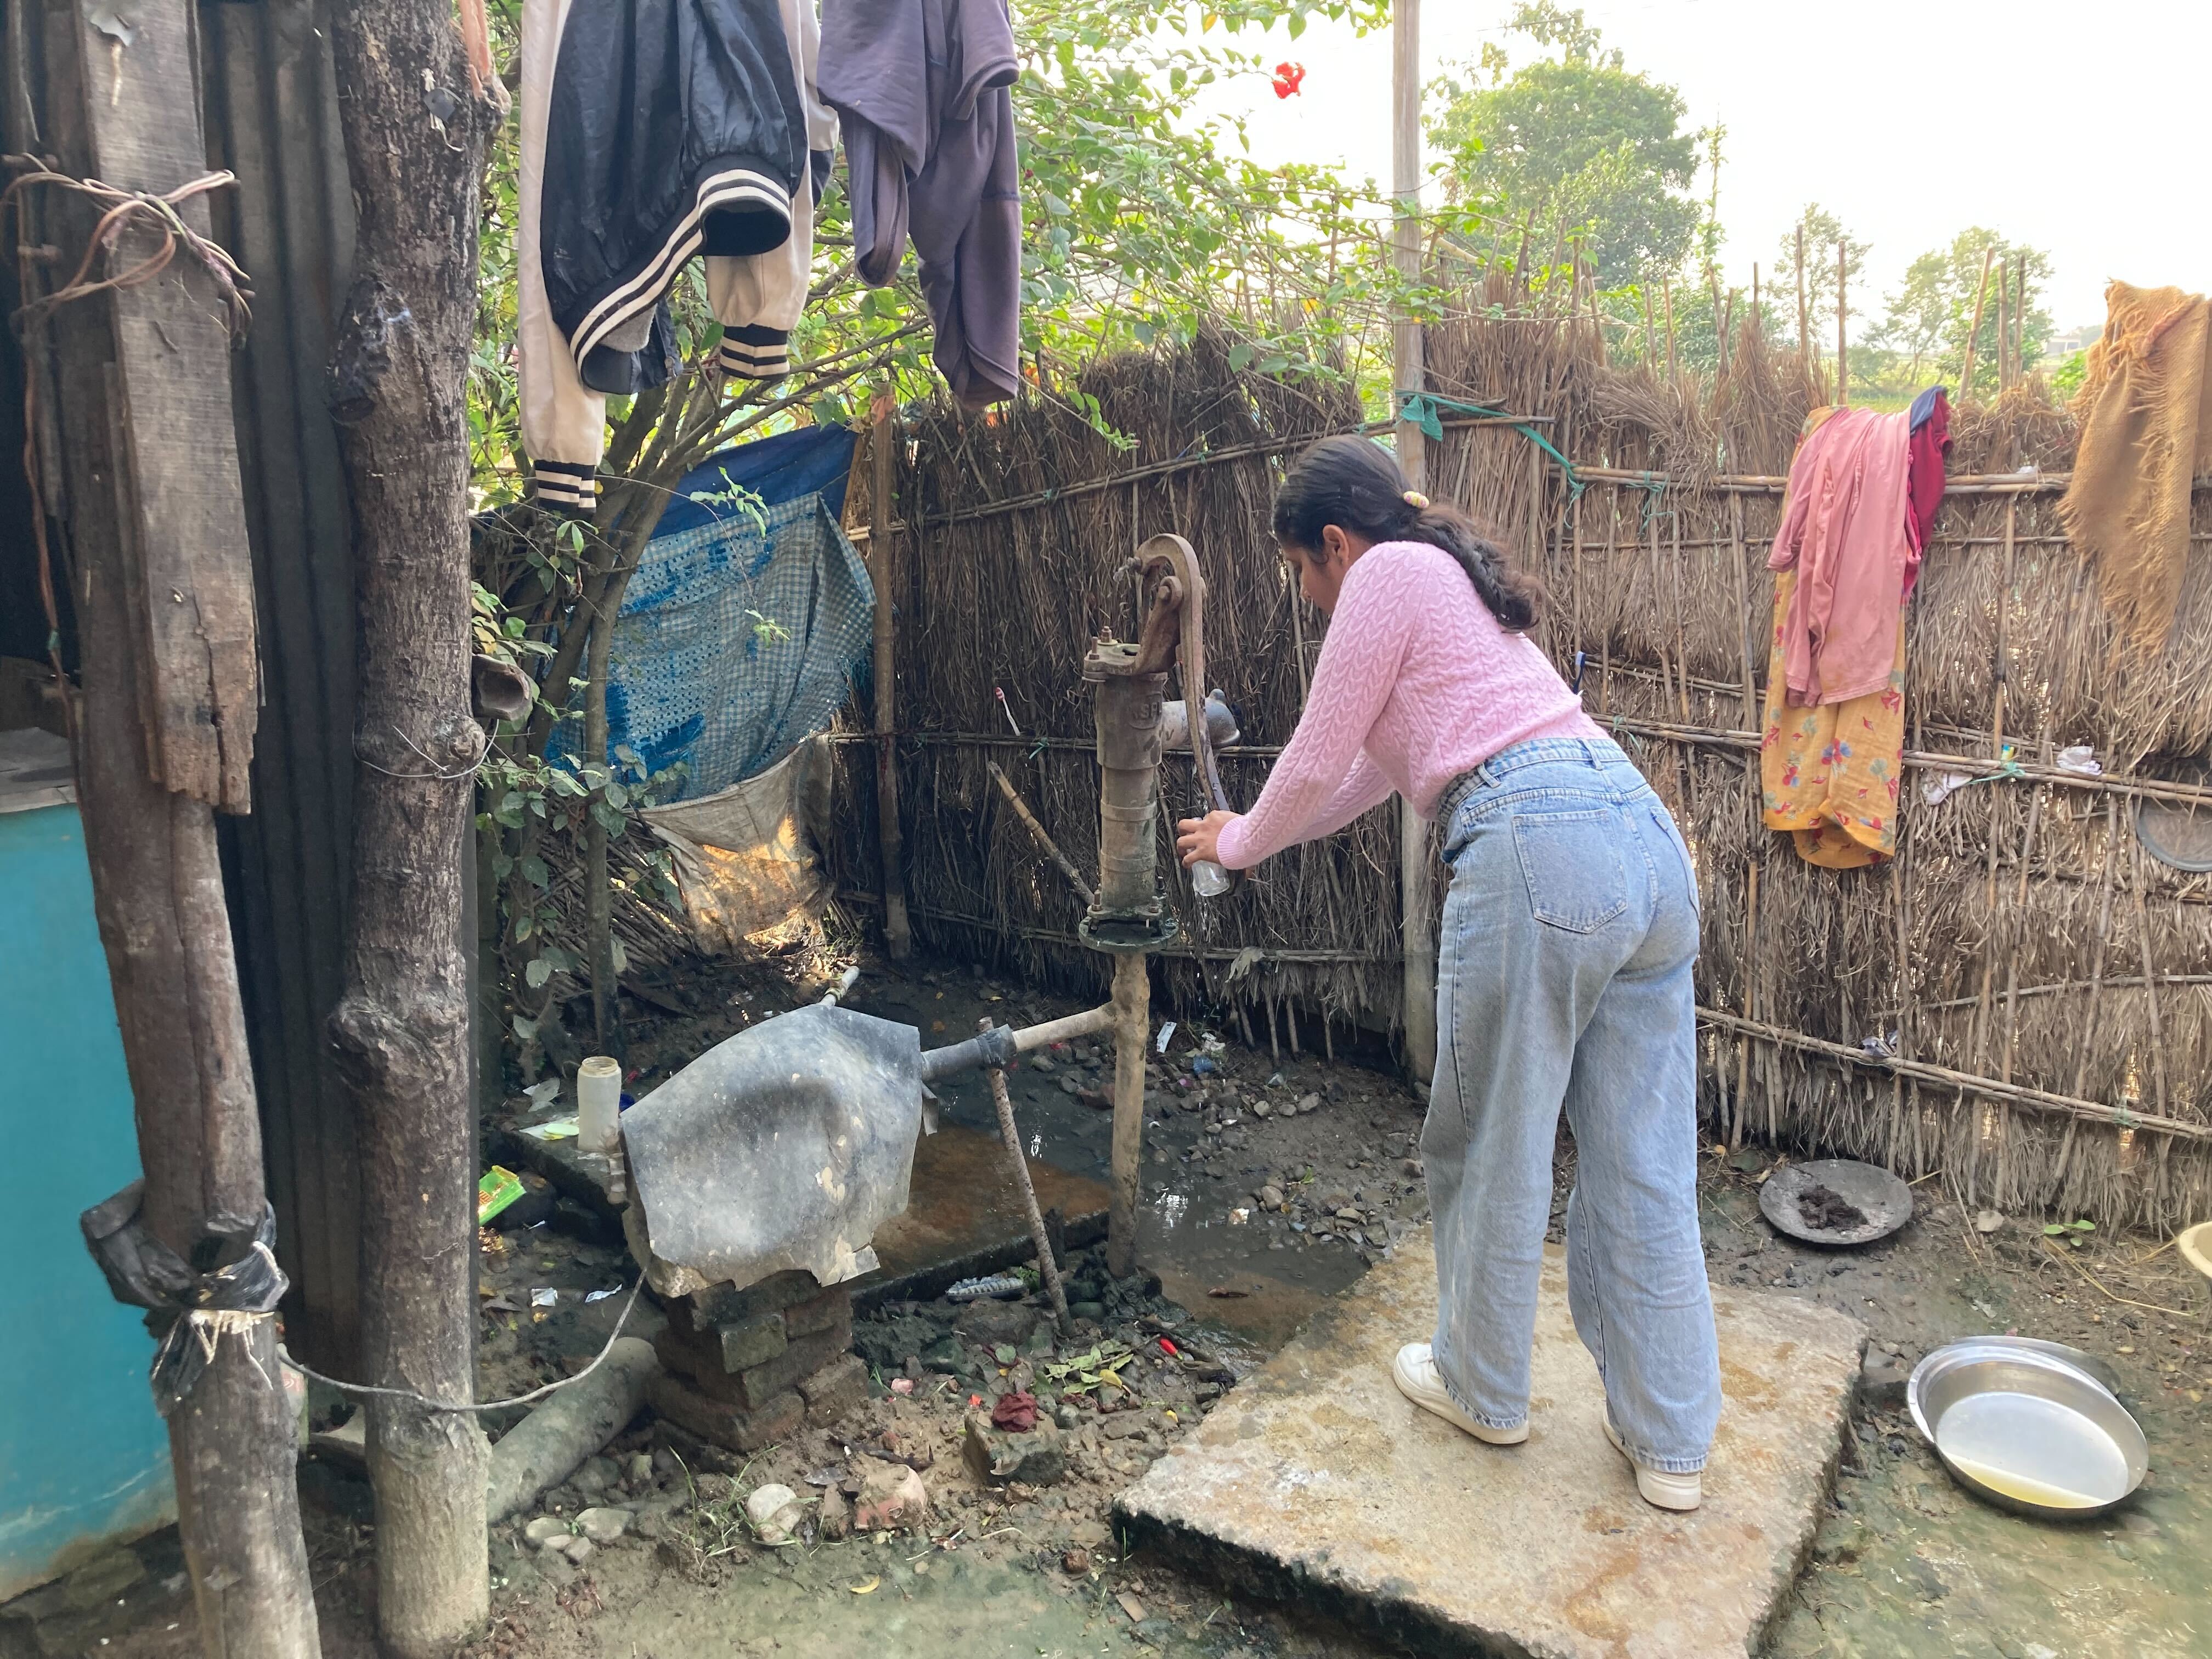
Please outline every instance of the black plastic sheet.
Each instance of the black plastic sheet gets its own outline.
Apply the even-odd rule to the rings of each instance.
[[[273,1207],[266,1204],[258,1226],[252,1234],[205,1234],[201,1252],[214,1265],[198,1270],[152,1234],[143,1223],[143,1179],[82,1213],[79,1222],[89,1249],[118,1302],[149,1310],[146,1325],[160,1343],[149,1375],[158,1413],[166,1419],[191,1394],[211,1359],[228,1321],[199,1316],[273,1316],[289,1285],[273,1253],[276,1230]]]

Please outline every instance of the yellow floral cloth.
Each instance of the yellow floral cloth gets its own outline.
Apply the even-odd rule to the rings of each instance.
[[[1857,868],[1881,861],[1893,854],[1901,777],[1904,720],[1905,620],[1900,605],[1895,659],[1886,688],[1840,703],[1805,707],[1789,706],[1784,659],[1784,623],[1798,573],[1791,569],[1776,573],[1776,597],[1762,739],[1761,772],[1764,821],[1770,830],[1792,831],[1798,853],[1807,862],[1828,868]]]

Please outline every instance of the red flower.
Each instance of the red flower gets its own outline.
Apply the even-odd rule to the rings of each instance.
[[[1305,70],[1302,64],[1286,61],[1277,65],[1271,83],[1279,99],[1286,99],[1299,93]]]
[[[1177,1357],[1180,1353],[1175,1344],[1165,1337],[1161,1337],[1158,1341],[1158,1346],[1163,1352],[1171,1357]]]

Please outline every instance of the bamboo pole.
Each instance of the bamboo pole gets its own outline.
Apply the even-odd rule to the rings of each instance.
[[[1096,894],[1066,854],[1061,850],[1018,793],[1008,776],[995,761],[987,762],[987,771],[1040,848],[1058,867],[1088,908],[1096,903]]]
[[[1662,290],[1664,305],[1668,372],[1670,382],[1679,377],[1679,368],[1674,313],[1671,295],[1671,282],[1662,278]]]
[[[1433,1075],[1437,1042],[1433,884],[1428,847],[1428,826],[1410,802],[1401,800],[1399,811],[1403,1012],[1408,1064],[1416,1083],[1425,1085]],[[1421,276],[1419,212],[1421,172],[1419,0],[1393,0],[1393,259],[1398,276],[1409,283]],[[1425,390],[1421,324],[1401,310],[1393,325],[1394,384],[1401,395]],[[1409,489],[1424,489],[1427,470],[1424,434],[1417,424],[1401,419],[1395,428],[1396,453]]]
[[[1838,243],[1837,337],[1838,350],[1835,404],[1838,406],[1848,405],[1847,314],[1848,249],[1846,240],[1839,237]]]
[[[1741,956],[1743,981],[1741,991],[1746,1026],[1756,1020],[1757,1011],[1754,991],[1758,900],[1760,866],[1755,860],[1747,866],[1745,923]],[[1740,1038],[1734,1120],[1728,1137],[1731,1152],[1741,1146],[1745,1122],[1751,1043]]]
[[[586,812],[584,826],[585,881],[589,983],[596,1053],[621,1059],[626,1050],[620,1026],[618,976],[613,957],[612,896],[610,883],[608,833],[596,812]],[[586,767],[602,769],[601,777],[611,776],[606,686],[615,617],[603,612],[590,617],[591,638],[586,648],[586,679],[583,750]]]
[[[1728,350],[1726,319],[1717,268],[1709,264],[1706,270],[1716,332],[1716,370],[1717,382],[1726,380],[1728,373]]]
[[[873,709],[877,752],[876,788],[885,946],[894,961],[907,958],[912,948],[904,875],[896,748],[896,673],[893,591],[892,493],[896,486],[893,442],[897,429],[894,397],[888,384],[877,398],[871,434],[871,531],[868,562],[875,599],[873,616]]]
[[[1056,1326],[1064,1335],[1072,1330],[1068,1305],[1049,1237],[1040,1210],[1019,1134],[1003,1067],[993,1066],[986,1071],[1003,1142],[1006,1147],[1033,1244],[1037,1253],[1039,1275],[1054,1311]],[[994,1030],[994,1021],[986,1016],[979,1023],[980,1030],[988,1035]]]
[[[1965,349],[1960,388],[1961,404],[1971,394],[1977,345],[1995,250],[1993,246],[1985,247],[1984,263],[1974,308]]]
[[[1778,1048],[1789,1048],[1842,1060],[1861,1068],[1888,1073],[1904,1080],[1941,1086],[1961,1097],[1988,1095],[2012,1104],[2081,1121],[2133,1127],[2194,1143],[2212,1142],[2212,1126],[2159,1115],[2136,1112],[2090,1099],[2001,1082],[1929,1062],[1881,1054],[1701,1006],[1695,1011],[1698,1022],[1718,1030],[1737,1033]]]
[[[1753,633],[1749,601],[1741,495],[1731,495],[1731,551],[1738,611],[1741,653],[1743,722],[1747,728],[1763,729],[1763,715],[1756,696]]]
[[[2001,398],[2008,389],[2011,382],[2011,362],[2009,316],[2010,307],[2010,264],[2009,261],[1996,269],[1996,344],[1998,371],[1998,391]]]
[[[1814,346],[1810,331],[1805,267],[1804,233],[1802,221],[1796,228],[1795,266],[1796,280],[1797,319],[1798,322],[1797,337],[1801,361],[1808,366],[1818,362],[1817,349]]]

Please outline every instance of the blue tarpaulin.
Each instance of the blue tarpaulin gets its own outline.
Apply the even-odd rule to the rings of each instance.
[[[689,771],[667,799],[692,800],[716,793],[765,769],[827,722],[845,699],[872,643],[873,593],[861,558],[838,524],[856,439],[847,427],[811,427],[725,451],[690,475],[666,510],[627,589],[610,649],[608,710],[611,749],[625,744],[654,773],[682,762]],[[745,490],[751,499],[700,500]]]
[[[729,507],[698,502],[696,497],[738,487],[753,492],[766,506],[780,505],[807,494],[821,493],[832,516],[842,520],[848,477],[857,443],[854,429],[842,425],[815,425],[738,446],[714,455],[687,476],[678,487],[677,497],[665,507],[655,536],[668,537],[710,524],[728,514]]]

